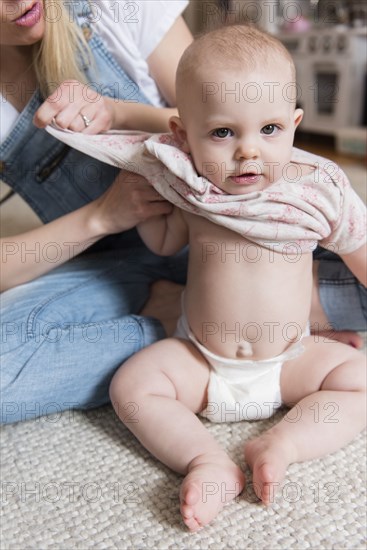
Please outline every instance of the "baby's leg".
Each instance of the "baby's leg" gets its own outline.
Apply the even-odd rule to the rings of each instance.
[[[301,356],[284,364],[281,375],[281,392],[283,401],[288,405],[293,407],[280,422],[262,435],[247,444],[245,448],[245,457],[253,471],[254,488],[258,496],[267,504],[271,502],[276,488],[283,481],[287,468],[290,463],[303,461],[319,457],[334,452],[348,443],[364,428],[366,416],[366,360],[364,355],[349,346],[331,340],[315,343],[312,337],[304,338],[305,351]]]
[[[161,461],[172,469],[185,475],[180,494],[182,516],[187,526],[193,531],[210,522],[218,513],[225,503],[234,498],[242,491],[244,483],[243,474],[213,438],[195,414],[204,408],[209,374],[209,368],[206,361],[194,346],[187,341],[171,338],[156,343],[144,349],[125,362],[113,378],[110,391],[112,403],[119,417],[149,451]]]

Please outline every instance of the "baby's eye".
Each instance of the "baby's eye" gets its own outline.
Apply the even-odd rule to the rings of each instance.
[[[278,127],[274,124],[270,124],[265,126],[264,126],[261,131],[263,134],[267,135],[271,135],[276,131]]]
[[[228,137],[229,135],[233,135],[232,131],[230,129],[226,128],[219,128],[215,130],[214,130],[212,134],[214,136],[222,139]]]

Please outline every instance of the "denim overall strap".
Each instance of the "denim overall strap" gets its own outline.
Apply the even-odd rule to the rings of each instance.
[[[32,122],[34,114],[41,104],[43,100],[38,89],[17,120],[15,126],[0,147],[1,172],[0,177],[21,196],[44,222],[48,222],[80,207],[100,196],[111,184],[119,171],[114,167],[109,166],[66,146],[49,135],[45,130],[36,128]],[[93,32],[93,28],[89,21],[91,12],[87,0],[81,0],[72,5],[77,12],[77,22],[84,29],[95,65],[84,68],[88,80],[96,90],[110,97],[131,100],[132,88],[135,92],[134,100],[147,103],[146,99],[135,84],[117,63],[100,37]],[[132,232],[125,232],[122,238],[124,242],[129,242]],[[132,238],[136,243],[136,235]]]
[[[89,0],[73,0],[72,3],[66,1],[65,6],[69,11],[71,19],[80,26],[92,52],[97,50],[98,54],[94,56],[94,65],[83,66],[83,70],[87,77],[90,87],[94,89],[102,95],[110,97],[117,97],[124,100],[148,104],[150,103],[146,97],[135,83],[117,63],[114,58],[104,45],[103,41],[98,35],[93,32],[92,22],[99,15],[93,13],[93,5],[90,5]],[[110,66],[114,66],[118,74],[118,79],[111,73],[111,80],[100,81],[99,75],[104,73],[106,69],[106,65]]]

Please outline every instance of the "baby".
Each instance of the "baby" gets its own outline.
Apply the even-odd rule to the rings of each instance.
[[[340,254],[358,279],[366,285],[366,247],[365,208],[339,169],[326,160],[293,148],[294,133],[304,114],[295,106],[295,72],[291,57],[278,40],[251,27],[231,26],[204,34],[186,50],[179,65],[177,77],[178,117],[171,118],[170,127],[179,148],[170,165],[174,171],[180,163],[191,176],[191,183],[179,182],[176,190],[165,198],[179,197],[170,215],[148,219],[137,228],[146,245],[157,254],[172,255],[188,243],[190,252],[187,285],[182,300],[182,314],[175,336],[153,344],[131,357],[117,372],[111,384],[110,397],[117,413],[139,440],[160,461],[185,476],[180,491],[181,513],[185,523],[193,532],[210,522],[227,502],[237,496],[245,486],[243,473],[205,428],[197,413],[215,422],[267,418],[282,404],[292,408],[281,421],[245,446],[245,458],[253,472],[253,485],[260,500],[269,505],[274,486],[282,483],[290,463],[309,460],[335,451],[352,440],[365,425],[365,358],[360,352],[342,343],[310,336],[308,327],[312,282],[312,252],[318,242]],[[315,409],[332,411],[333,422],[315,422]],[[154,139],[150,150],[160,155],[159,145],[171,138]],[[157,177],[164,195],[168,188],[168,178]],[[137,410],[132,423],[126,420],[132,402]],[[204,490],[214,482],[221,490],[209,495]]]
[[[302,111],[295,107],[295,77],[292,59],[278,40],[253,28],[234,26],[213,31],[196,40],[183,54],[177,73],[178,117],[171,118],[170,127],[182,150],[190,154],[197,173],[208,181],[201,190],[181,192],[189,204],[184,210],[175,206],[170,215],[152,218],[137,228],[146,245],[157,254],[172,255],[189,242],[190,254],[187,285],[182,302],[183,314],[174,337],[155,343],[133,356],[117,372],[111,384],[111,399],[119,417],[126,418],[126,410],[133,401],[137,408],[136,421],[125,424],[155,457],[185,477],[180,491],[181,511],[185,524],[193,531],[212,521],[224,504],[243,491],[244,475],[195,415],[199,413],[213,421],[267,418],[282,404],[293,408],[278,424],[245,445],[245,459],[252,469],[255,492],[268,505],[274,485],[282,482],[289,464],[323,456],[350,442],[365,425],[365,358],[359,351],[339,342],[311,338],[308,329],[312,281],[312,253],[317,241],[339,253],[358,279],[366,285],[365,209],[341,173],[331,173],[330,162],[292,148],[295,130],[302,118]],[[325,410],[333,404],[334,422],[314,422],[314,407]],[[214,481],[222,491],[204,496],[204,488]],[[215,210],[214,222],[210,219],[211,210]]]

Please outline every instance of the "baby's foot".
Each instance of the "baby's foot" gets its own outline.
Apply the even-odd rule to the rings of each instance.
[[[214,453],[199,456],[190,463],[188,472],[182,484],[180,492],[180,509],[184,522],[191,531],[196,531],[214,519],[225,504],[239,495],[244,486],[244,475],[238,466],[225,454]]]
[[[274,495],[277,489],[282,483],[285,477],[286,471],[290,463],[294,461],[291,457],[292,455],[292,449],[285,441],[282,445],[278,435],[265,432],[260,437],[248,442],[245,446],[245,459],[252,470],[253,474],[253,484],[254,490],[259,499],[266,505],[274,502]]]

